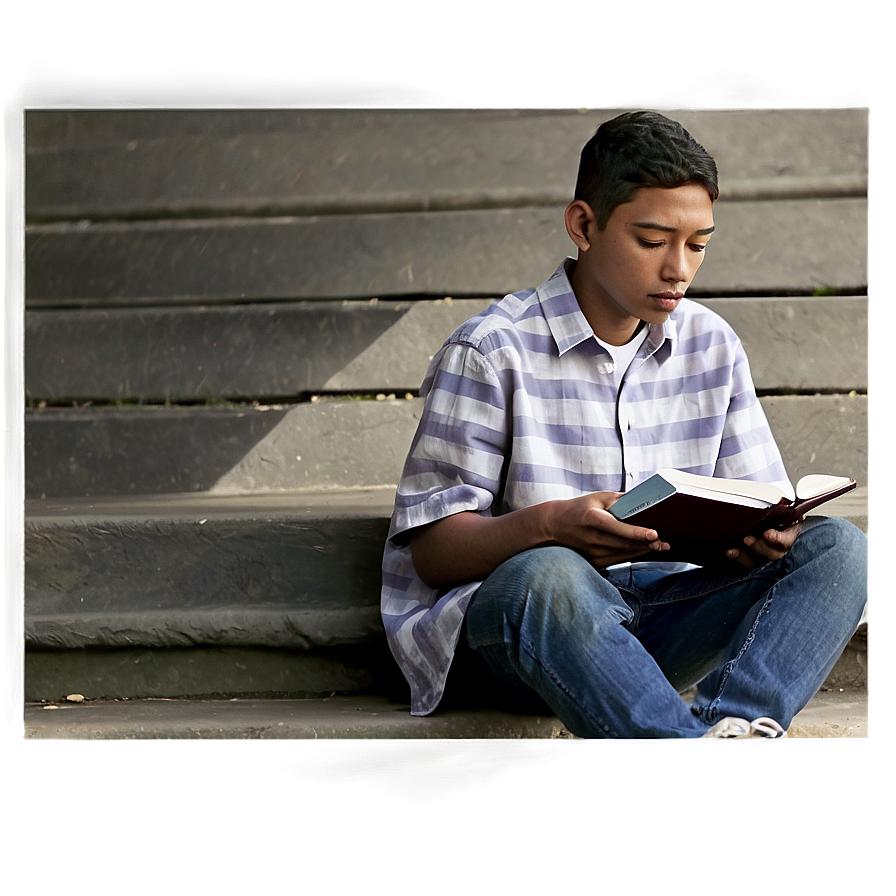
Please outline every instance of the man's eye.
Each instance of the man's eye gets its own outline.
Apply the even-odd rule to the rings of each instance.
[[[706,248],[706,244],[692,244],[691,249],[696,252],[704,252]]]
[[[642,246],[653,249],[661,247],[663,245],[662,241],[654,242],[639,238],[639,241]]]

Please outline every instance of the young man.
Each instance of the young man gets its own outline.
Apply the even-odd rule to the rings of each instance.
[[[384,558],[381,608],[390,646],[411,687],[411,713],[425,716],[462,684],[494,707],[555,713],[573,734],[584,737],[780,736],[822,683],[860,622],[866,598],[865,534],[839,519],[812,518],[790,529],[743,540],[706,567],[664,562],[664,533],[621,523],[608,510],[622,493],[664,466],[706,475],[790,484],[752,384],[745,355],[735,334],[717,315],[684,298],[714,231],[713,204],[718,195],[716,165],[680,125],[656,113],[630,113],[603,124],[583,149],[574,199],[565,211],[565,226],[577,249],[541,287],[505,297],[460,327],[435,356],[421,389],[426,405],[400,483]],[[679,695],[699,682],[692,705]]]

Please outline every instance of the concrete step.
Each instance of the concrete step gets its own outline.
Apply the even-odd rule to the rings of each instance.
[[[206,492],[215,495],[265,494],[320,489],[395,488],[422,411],[422,399],[398,397],[375,400],[342,400],[325,398],[319,401],[256,406],[90,407],[33,409],[25,414],[25,496],[30,499],[65,499],[70,496],[116,501],[116,497]],[[863,488],[867,483],[868,434],[867,395],[861,394],[765,395],[760,399],[794,482],[809,472],[851,475]],[[29,505],[29,512],[40,513],[38,505]]]
[[[581,147],[600,123],[618,110],[414,110],[390,109],[208,110],[133,110],[27,110],[26,115],[26,198],[29,217],[41,219],[165,218],[178,216],[315,214],[508,204],[563,203],[569,199]],[[868,114],[864,109],[682,110],[667,113],[684,124],[716,159],[723,176],[723,196],[740,198],[853,193],[866,189]]]
[[[201,494],[27,502],[25,526],[25,692],[28,700],[56,699],[60,693],[78,692],[91,699],[134,696],[173,697],[205,695],[313,695],[367,691],[376,687],[398,694],[406,689],[386,645],[379,614],[382,552],[392,506],[392,489],[354,490],[235,496]],[[866,682],[864,640],[857,640],[846,653],[831,679],[850,686]],[[863,525],[865,490],[833,501],[828,508]]]
[[[225,306],[27,311],[25,325],[25,394],[31,402],[138,402],[158,404],[210,400],[277,401],[304,393],[394,391],[400,394],[418,389],[433,355],[455,328],[487,306],[491,299],[411,301],[286,302]],[[717,312],[734,327],[746,349],[757,390],[832,392],[867,390],[867,296],[706,298],[701,303]]]
[[[141,700],[69,702],[63,699],[53,703],[25,705],[24,716],[25,738],[120,740],[157,739],[352,739],[572,738],[556,717],[517,715],[489,710],[446,709],[424,718],[411,717],[408,704],[373,695],[354,695],[307,700]],[[868,737],[868,701],[865,689],[822,690],[795,718],[789,730],[790,738]]]
[[[29,225],[25,233],[26,307],[111,307],[297,300],[395,298],[414,294],[441,297],[499,296],[543,281],[573,246],[563,226],[564,204],[554,206],[284,218]],[[847,293],[867,291],[867,198],[810,199],[719,201],[713,210],[717,235],[689,293],[693,296],[777,294],[810,294],[819,289]]]
[[[204,646],[192,647],[95,649],[88,648],[48,649],[26,647],[24,658],[25,699],[33,701],[58,699],[58,695],[75,691],[95,700],[138,698],[168,699],[221,698],[305,698],[333,694],[383,693],[406,700],[407,687],[382,635],[368,644],[309,649]],[[135,627],[138,640],[142,633]]]
[[[367,490],[242,497],[184,495],[162,498],[28,503],[25,522],[26,644],[44,648],[186,647],[201,644],[301,649],[363,642],[378,630],[379,570],[392,503],[391,491]]]
[[[25,600],[26,694],[41,698],[75,676],[86,696],[166,696],[203,693],[314,693],[364,690],[388,658],[379,613],[380,565],[392,503],[391,491],[367,490],[239,497],[188,495],[153,499],[27,503],[25,527]]]
[[[368,487],[395,487],[423,406],[420,400],[392,399],[384,400],[340,400],[253,406],[50,408],[25,413],[25,489],[27,498],[81,496],[132,496],[206,492],[224,495],[322,489],[339,490]]]

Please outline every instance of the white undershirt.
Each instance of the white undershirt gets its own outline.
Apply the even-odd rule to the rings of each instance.
[[[642,324],[641,328],[628,343],[621,346],[615,346],[607,343],[595,336],[596,341],[607,350],[612,358],[614,367],[612,371],[617,390],[628,367],[642,344],[646,339],[648,328],[647,324]],[[646,569],[656,567],[668,572],[676,572],[696,568],[693,564],[682,562],[672,564],[668,562],[650,561],[642,561],[635,563],[626,562],[608,566],[607,571],[618,571],[630,568]],[[625,414],[624,408],[620,408],[620,413]],[[619,424],[626,427],[626,421]]]
[[[613,369],[605,372],[613,372],[615,384],[618,386],[641,345],[647,337],[648,328],[646,324],[642,324],[640,329],[630,341],[620,346],[612,345],[595,336],[596,341],[608,351],[613,361]]]

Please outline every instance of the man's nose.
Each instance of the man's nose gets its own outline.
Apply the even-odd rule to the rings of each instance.
[[[688,284],[691,274],[687,262],[683,248],[671,247],[664,258],[664,266],[662,274],[663,278],[666,282]]]

